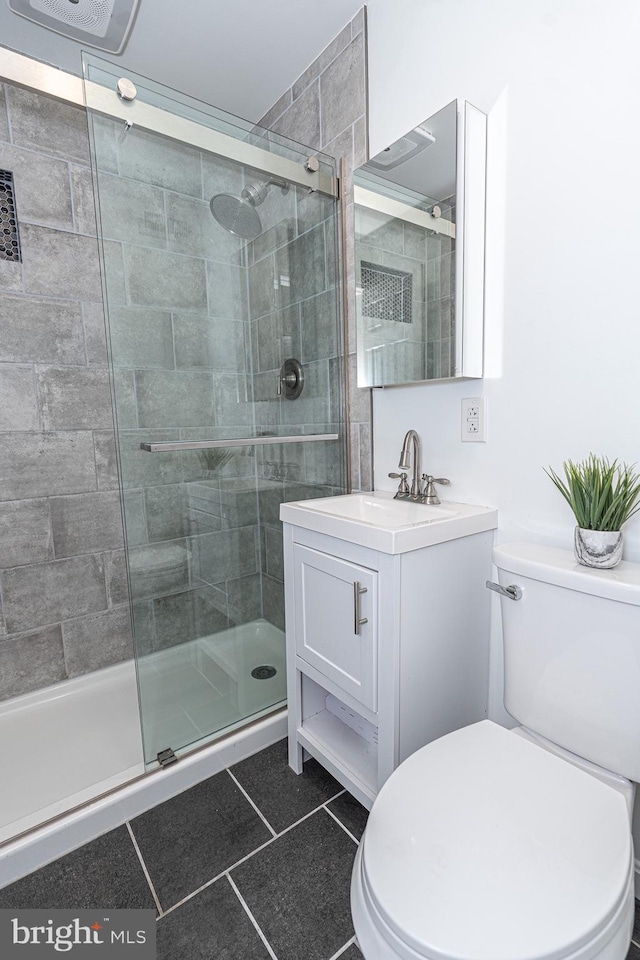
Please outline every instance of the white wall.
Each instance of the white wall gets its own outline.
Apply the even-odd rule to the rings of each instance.
[[[375,486],[394,489],[386,474],[395,469],[404,430],[413,426],[422,435],[424,468],[452,480],[448,498],[496,505],[500,512],[499,539],[524,538],[571,546],[573,521],[571,512],[542,470],[593,451],[632,462],[640,459],[640,122],[640,7],[635,0],[539,0],[527,5],[506,0],[369,0],[370,139],[372,155],[455,97],[466,98],[489,113],[490,137],[487,270],[487,351],[489,376],[482,381],[411,386],[374,391]],[[487,444],[460,443],[460,398],[482,394],[488,398],[489,431]],[[627,527],[626,558],[640,560],[640,522],[634,518]]]
[[[487,267],[487,377],[482,381],[374,390],[374,457],[375,487],[394,489],[386,473],[396,468],[403,432],[413,426],[422,437],[424,468],[453,481],[445,496],[499,507],[499,539],[530,539],[571,547],[573,517],[542,468],[594,452],[634,462],[640,458],[640,5],[634,0],[536,0],[529,4],[500,0],[369,0],[370,139],[372,155],[455,97],[467,99],[489,113],[490,136]],[[487,444],[460,443],[460,398],[479,395],[488,398],[489,431]],[[501,643],[496,602],[492,641],[492,717],[506,719],[501,707]],[[626,529],[625,558],[640,561],[640,520],[634,518]]]

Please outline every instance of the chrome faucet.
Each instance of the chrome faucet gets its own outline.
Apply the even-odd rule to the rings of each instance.
[[[420,484],[420,440],[416,431],[412,429],[406,433],[403,444],[398,466],[402,470],[409,470],[411,459],[411,445],[413,448],[413,468],[412,481],[410,491],[410,499],[418,500],[421,495]]]

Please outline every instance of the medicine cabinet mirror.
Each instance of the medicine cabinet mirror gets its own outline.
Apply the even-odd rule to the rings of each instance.
[[[354,176],[358,387],[383,386],[419,381],[482,377],[483,355],[484,271],[486,167],[486,115],[466,101],[453,101],[359,168]]]

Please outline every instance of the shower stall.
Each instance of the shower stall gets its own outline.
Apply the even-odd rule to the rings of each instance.
[[[84,94],[89,131],[115,431],[115,451],[104,449],[103,458],[115,457],[124,524],[126,572],[120,589],[131,610],[134,658],[0,704],[0,721],[16,740],[16,759],[28,749],[29,777],[18,767],[13,776],[16,809],[25,810],[19,795],[23,779],[34,811],[4,827],[3,842],[133,779],[141,778],[260,722],[285,706],[284,610],[280,502],[343,493],[346,488],[344,401],[339,288],[337,183],[333,159],[142,78],[84,54]],[[77,741],[74,768],[60,778],[44,763],[43,783],[56,781],[55,797],[44,788],[39,806],[38,748],[46,751],[46,732],[67,716],[56,736],[58,746],[73,736]],[[97,772],[82,756],[95,746],[98,730],[104,747]],[[25,723],[28,712],[31,742],[23,745]]]

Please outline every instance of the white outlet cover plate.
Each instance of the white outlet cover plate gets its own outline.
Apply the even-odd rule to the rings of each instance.
[[[462,442],[486,442],[487,436],[486,397],[477,397],[475,398],[464,398],[461,402],[461,438]]]

